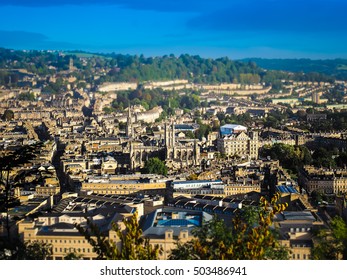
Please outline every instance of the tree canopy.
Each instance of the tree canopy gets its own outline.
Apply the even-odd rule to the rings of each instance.
[[[268,157],[268,156],[272,159],[276,160],[278,159],[283,167],[290,170],[292,173],[296,174],[299,168],[305,165],[312,163],[312,159],[310,151],[304,146],[293,146],[285,144],[280,143],[276,143],[271,146],[265,146],[261,149],[260,154],[264,157]]]
[[[323,229],[317,232],[314,241],[314,247],[312,251],[312,255],[313,259],[318,260],[328,260],[347,259],[347,225],[341,217],[337,216],[330,222],[330,229]]]
[[[163,175],[167,175],[168,169],[165,165],[165,163],[158,158],[156,157],[152,158],[150,158],[145,164],[144,171],[149,174],[156,174]]]

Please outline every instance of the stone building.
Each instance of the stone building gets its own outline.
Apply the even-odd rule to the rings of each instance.
[[[259,142],[258,133],[254,131],[247,133],[243,130],[240,132],[233,132],[229,134],[226,134],[220,137],[217,141],[217,147],[219,152],[229,157],[236,156],[241,157],[239,158],[257,159],[258,157]]]
[[[128,143],[129,147],[130,165],[130,170],[137,170],[144,167],[145,163],[149,158],[156,157],[165,160],[168,167],[175,169],[192,166],[196,166],[200,164],[200,147],[196,139],[186,139],[176,137],[175,127],[174,123],[165,123],[164,136],[163,142],[161,139],[150,141],[144,141],[144,139],[130,139]],[[130,136],[132,129],[131,117],[128,117],[129,121],[127,125],[127,132]]]
[[[143,194],[161,195],[165,195],[166,191],[166,180],[154,180],[150,179],[146,180],[114,180],[99,178],[90,178],[82,182],[82,191],[92,191],[97,194],[113,194],[126,195],[134,193]]]
[[[161,250],[159,257],[161,259],[168,259],[172,249],[177,248],[177,239],[182,243],[187,242],[193,238],[192,230],[197,227],[201,226],[203,222],[211,221],[212,217],[213,216],[203,211],[189,210],[178,209],[160,208],[145,216],[144,217],[142,223],[143,236],[149,239],[149,243],[154,246],[158,245]]]
[[[302,187],[309,193],[315,191],[324,193],[329,194],[342,194],[347,193],[347,169],[330,169],[316,168],[312,166],[304,166],[300,171],[299,178],[299,182]]]

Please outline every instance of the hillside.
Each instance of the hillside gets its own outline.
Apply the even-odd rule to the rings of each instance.
[[[240,60],[244,62],[252,61],[256,63],[259,67],[270,70],[279,70],[293,72],[299,72],[310,73],[315,72],[335,77],[337,79],[347,79],[347,59],[332,59],[322,60],[300,59],[273,59],[251,58],[247,58],[247,59]]]

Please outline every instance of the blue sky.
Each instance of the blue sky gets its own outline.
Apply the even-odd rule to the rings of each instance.
[[[30,0],[0,0],[0,47],[21,49],[37,49],[80,50],[99,52],[107,52],[141,54],[148,56],[170,54],[178,55],[185,53],[213,58],[227,56],[233,59],[249,57],[280,58],[347,58],[347,21],[345,15],[347,8],[347,0],[197,0]]]

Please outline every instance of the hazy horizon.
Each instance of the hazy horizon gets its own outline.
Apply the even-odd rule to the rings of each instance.
[[[136,55],[155,56],[188,54],[211,58],[228,57],[232,59],[257,58],[276,58],[289,59],[293,58],[326,59],[347,58],[347,23],[344,19],[344,12],[347,8],[347,3],[343,0],[261,0],[214,0],[169,1],[153,0],[144,1],[134,0],[52,0],[48,1],[40,0],[11,0],[11,2],[0,0],[2,15],[0,19],[0,47],[24,50],[79,50],[96,53],[118,53]]]

